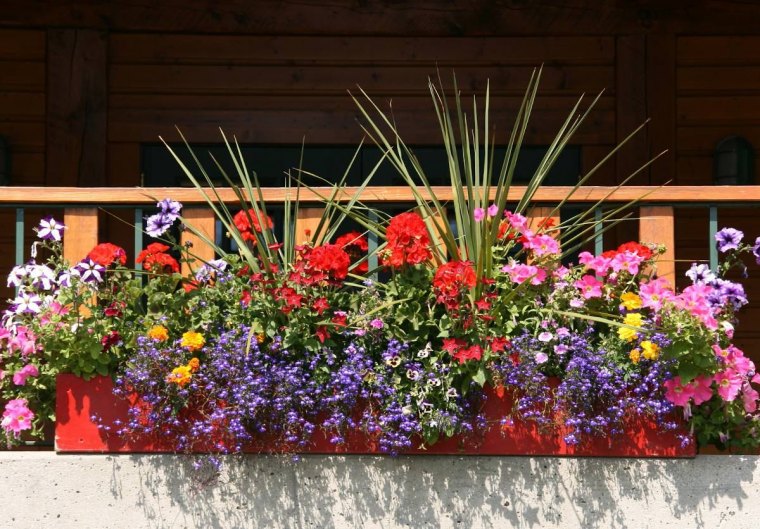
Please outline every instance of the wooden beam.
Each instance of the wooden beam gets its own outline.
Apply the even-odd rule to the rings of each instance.
[[[646,96],[646,38],[642,35],[626,35],[617,37],[616,77],[616,98],[617,104],[616,115],[617,143],[620,143],[647,119]],[[621,182],[648,161],[647,132],[646,128],[639,132],[626,143],[616,155],[616,182]],[[649,185],[648,169],[636,175],[629,183],[635,185]]]
[[[667,251],[658,258],[656,264],[656,272],[659,277],[665,277],[675,284],[675,237],[674,208],[670,206],[645,206],[640,208],[639,235],[640,241],[644,243],[654,243],[664,245]]]
[[[67,228],[64,233],[63,240],[63,257],[72,265],[74,265],[86,257],[86,256],[98,243],[98,210],[95,208],[85,208],[72,207],[64,209],[64,223]]]
[[[615,2],[590,2],[586,0],[559,0],[495,2],[491,0],[419,0],[414,2],[338,1],[261,0],[256,2],[219,2],[212,0],[186,0],[180,5],[173,2],[131,2],[122,1],[94,2],[85,0],[36,2],[7,0],[0,16],[0,27],[79,27],[113,31],[261,34],[406,35],[532,35],[563,34],[586,35],[617,34],[671,31],[684,34],[755,34],[759,33],[760,5],[752,1],[718,0],[685,2],[654,0],[619,0]]]
[[[75,29],[55,29],[48,31],[47,70],[46,181],[48,185],[65,185],[88,186],[105,185],[107,136],[107,35],[99,31]]]
[[[648,148],[647,159],[651,159],[664,151],[668,151],[653,164],[649,170],[649,184],[660,185],[673,182],[676,174],[676,37],[672,34],[651,34],[646,36],[646,95],[647,115],[651,120],[648,129]]]
[[[675,203],[684,204],[733,203],[748,204],[760,202],[760,186],[628,186],[619,188],[606,186],[585,186],[578,189],[568,198],[574,188],[567,186],[543,186],[533,196],[533,204],[555,204],[567,198],[570,204],[587,203],[604,200],[610,203],[637,201],[650,204]],[[0,206],[26,206],[55,204],[100,206],[155,205],[155,201],[150,196],[170,197],[187,205],[206,205],[206,199],[194,188],[158,188],[120,187],[110,188],[34,187],[0,187]],[[345,202],[359,194],[362,201],[371,203],[386,202],[414,202],[414,194],[406,186],[367,187],[362,191],[356,187],[348,187],[336,198]],[[295,200],[295,191],[282,188],[264,188],[261,193],[266,203],[282,203],[287,196]],[[331,194],[332,188],[301,189],[299,199],[303,202],[320,202],[322,197]],[[450,186],[433,186],[432,191],[440,201],[450,201],[454,198]],[[230,188],[218,188],[217,192],[224,201],[233,204],[240,204],[237,196]],[[519,201],[527,189],[522,186],[512,186],[506,200],[513,202]],[[419,190],[423,199],[429,196],[425,190]],[[212,193],[210,189],[205,189],[206,194]]]
[[[324,210],[321,208],[299,208],[296,222],[295,237],[295,243],[300,245],[305,244],[311,241],[321,220]],[[319,244],[323,241],[315,241]]]
[[[215,257],[215,252],[213,247],[205,243],[202,238],[191,231],[191,230],[187,229],[181,233],[181,242],[184,246],[189,243],[191,245],[190,249],[191,257],[196,260],[192,264],[182,263],[182,274],[187,275],[196,270],[204,263],[214,259]],[[215,241],[215,232],[216,218],[212,210],[207,208],[188,208],[183,210],[183,217],[187,222],[187,224],[204,235],[209,241]]]

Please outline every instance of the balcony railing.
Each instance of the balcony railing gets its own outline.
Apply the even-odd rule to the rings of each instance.
[[[69,227],[64,243],[64,255],[71,261],[80,260],[98,241],[98,209],[127,208],[134,209],[134,232],[135,248],[142,248],[143,208],[155,207],[155,198],[170,197],[185,204],[184,217],[195,227],[213,238],[216,227],[215,220],[202,195],[195,188],[73,188],[39,187],[0,187],[0,208],[14,208],[16,213],[15,234],[15,253],[17,264],[24,261],[25,208],[64,208],[64,223]],[[701,207],[709,209],[709,230],[704,235],[710,254],[710,264],[717,265],[717,255],[713,238],[718,226],[718,208],[760,205],[760,186],[728,186],[714,187],[680,186],[659,187],[633,186],[623,188],[591,186],[580,188],[567,200],[567,204],[594,207],[598,219],[603,209],[638,200],[639,240],[662,244],[668,247],[658,266],[659,275],[673,279],[675,274],[675,236],[674,207]],[[363,190],[348,187],[337,199],[346,201],[360,192],[360,200],[366,203],[413,203],[413,193],[406,187],[370,187]],[[313,190],[300,190],[301,205],[295,233],[303,235],[321,217],[320,197],[329,195],[332,188],[318,188]],[[572,187],[543,187],[536,193],[528,216],[534,220],[546,217],[554,212],[554,206],[566,198]],[[281,204],[289,194],[295,199],[295,189],[268,188],[263,190],[264,200],[269,204]],[[213,250],[203,245],[199,239],[187,231],[182,234],[183,240],[194,242],[194,251],[201,259],[213,259]],[[454,198],[450,187],[434,187],[433,191],[438,199],[444,202]],[[223,200],[233,205],[239,202],[231,189],[222,189],[218,191]],[[525,187],[512,187],[507,202],[518,201],[525,192]],[[595,249],[601,253],[603,246],[603,235],[599,229],[595,241]]]

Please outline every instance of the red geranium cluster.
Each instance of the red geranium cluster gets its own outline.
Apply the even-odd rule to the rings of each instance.
[[[368,241],[362,234],[356,231],[352,231],[342,235],[336,239],[335,244],[343,249],[349,255],[352,265],[366,256],[368,249]],[[366,259],[353,269],[354,273],[365,274],[368,272],[368,264]]]
[[[426,262],[432,258],[430,247],[430,242],[427,228],[422,218],[416,213],[403,213],[392,218],[386,231],[387,246],[383,264],[398,268],[407,264],[414,265]]]
[[[458,309],[463,296],[472,288],[476,285],[477,278],[472,263],[468,261],[449,261],[438,268],[433,279],[433,285],[437,301],[445,305],[448,310],[454,310]]]
[[[254,209],[249,209],[247,212],[243,210],[239,211],[233,218],[234,223],[244,240],[256,242],[256,237],[253,233],[253,231],[260,233],[262,232],[261,217],[264,216],[263,212],[259,212],[259,216]],[[273,222],[270,216],[266,216],[266,227],[271,230],[273,227]]]
[[[96,263],[102,266],[107,267],[114,264],[126,265],[127,257],[126,253],[124,249],[111,243],[102,243],[95,246],[89,253],[87,257]]]
[[[311,249],[305,257],[307,264],[306,271],[315,282],[326,280],[334,282],[339,282],[345,279],[348,274],[348,269],[351,263],[350,257],[343,248],[336,244],[327,244]]]
[[[639,255],[643,260],[647,260],[651,258],[653,254],[650,248],[637,242],[631,241],[619,246],[616,250],[603,253],[602,256],[613,258],[619,253],[630,252]]]
[[[467,347],[467,343],[462,339],[458,338],[447,338],[443,340],[443,350],[447,352],[461,364],[469,360],[481,360],[483,351],[481,346],[476,344]]]
[[[166,253],[169,249],[169,246],[159,243],[152,243],[145,248],[138,256],[137,263],[142,264],[144,269],[153,273],[175,273],[179,272],[179,264],[172,256]]]

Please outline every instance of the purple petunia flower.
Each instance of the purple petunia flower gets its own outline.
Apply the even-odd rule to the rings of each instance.
[[[57,221],[51,216],[47,216],[40,221],[38,227],[35,229],[39,238],[45,240],[61,241],[63,229],[67,229],[65,225]]]
[[[146,231],[147,234],[152,237],[159,237],[165,233],[171,226],[176,219],[162,213],[158,213],[151,216],[146,219],[147,224]]]
[[[167,216],[172,219],[172,222],[178,218],[181,210],[183,206],[180,202],[176,201],[166,198],[157,203],[157,207],[159,207],[163,215]]]
[[[753,253],[756,259],[757,264],[760,264],[760,237],[757,237],[754,245],[752,249],[752,253]]]
[[[7,287],[20,287],[24,280],[28,276],[28,271],[27,266],[23,265],[18,265],[13,268],[8,276],[7,283]]]
[[[40,312],[42,300],[38,295],[22,291],[12,302],[13,307],[13,311],[17,314],[29,313],[36,314]]]
[[[718,246],[718,250],[722,253],[732,250],[736,250],[743,239],[744,233],[736,229],[728,227],[723,229],[716,233],[715,238]]]
[[[101,283],[103,280],[103,275],[106,269],[102,266],[89,259],[85,259],[75,266],[74,268],[79,274],[82,281],[89,283]]]
[[[686,272],[686,276],[691,279],[693,284],[707,284],[715,281],[716,277],[708,265],[704,264],[699,264],[693,263],[690,269]]]

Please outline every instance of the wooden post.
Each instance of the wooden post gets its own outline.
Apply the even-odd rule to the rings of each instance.
[[[540,224],[547,218],[551,218],[555,227],[559,226],[560,222],[559,210],[552,215],[553,207],[539,206],[541,207],[535,207],[529,208],[526,215],[528,219],[528,226],[532,231],[536,232],[541,228]],[[548,233],[556,238],[559,236],[559,230],[552,227]]]
[[[63,236],[63,254],[65,259],[73,266],[86,257],[86,256],[98,243],[98,212],[97,208],[65,208],[64,213],[64,223],[67,228]]]
[[[674,218],[674,208],[670,206],[642,206],[640,210],[639,233],[639,240],[644,243],[653,243],[665,245],[667,249],[659,258],[656,267],[658,277],[665,277],[675,284],[675,241]]]
[[[194,262],[191,271],[191,266],[187,263],[182,263],[182,274],[187,275],[200,266],[203,262],[207,262],[215,258],[215,253],[214,248],[203,241],[203,239],[187,228],[181,235],[181,244],[191,243],[190,252],[196,261]],[[183,217],[188,225],[204,235],[209,240],[213,242],[215,239],[215,231],[216,219],[212,210],[207,208],[188,208],[183,211]]]
[[[305,244],[311,241],[322,218],[323,212],[323,208],[300,208],[297,215],[295,235],[295,243],[299,245]],[[327,229],[327,226],[322,227]],[[315,241],[318,243],[321,241]]]

